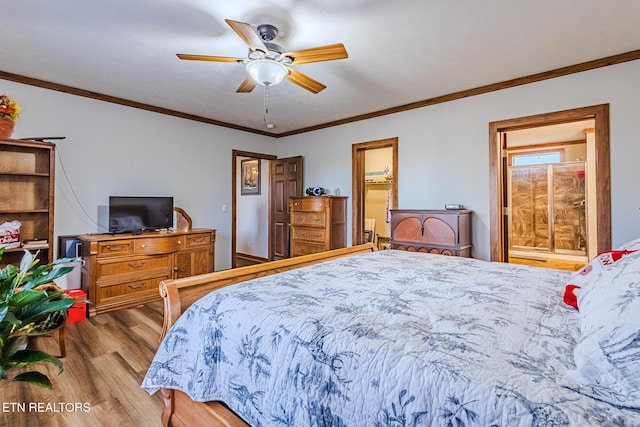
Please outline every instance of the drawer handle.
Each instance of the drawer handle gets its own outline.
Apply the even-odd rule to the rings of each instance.
[[[118,245],[116,246],[106,245],[106,249],[110,251],[118,251],[122,250],[125,246],[126,245]]]
[[[191,241],[193,243],[198,243],[205,242],[206,240],[205,236],[200,238],[192,238]]]
[[[136,268],[134,269],[142,268],[145,264],[145,262],[142,262],[138,264],[130,263],[128,263],[128,266],[131,268]]]
[[[174,267],[173,271],[176,272],[181,272],[185,271],[183,269],[178,267]]]
[[[136,285],[132,284],[128,284],[128,287],[131,289],[139,289],[145,286],[146,284],[146,282],[142,282],[142,283]]]
[[[181,240],[178,240],[177,243],[179,245],[182,243]]]
[[[144,248],[143,249],[147,246],[144,244],[139,245],[142,247],[140,248]]]

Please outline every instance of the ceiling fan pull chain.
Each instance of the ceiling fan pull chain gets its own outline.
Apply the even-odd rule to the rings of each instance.
[[[265,119],[267,114],[268,116],[268,93],[269,85],[267,85],[265,86],[264,95],[264,101],[265,117]]]

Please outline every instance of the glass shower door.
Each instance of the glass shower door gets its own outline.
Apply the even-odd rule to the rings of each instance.
[[[586,193],[585,162],[551,164],[553,179],[553,216],[554,220],[553,227],[554,252],[570,255],[587,255]]]
[[[509,219],[509,249],[522,250],[545,251],[551,250],[551,238],[549,226],[549,185],[548,168],[545,164],[541,166],[513,166],[509,168],[509,177],[510,199],[508,203],[511,208]]]
[[[571,162],[529,166],[510,166],[508,170],[509,201],[510,211],[508,224],[509,230],[509,250],[584,256],[587,250],[586,193],[585,162]]]

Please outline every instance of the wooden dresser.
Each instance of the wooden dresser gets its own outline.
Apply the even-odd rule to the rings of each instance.
[[[291,197],[289,202],[290,216],[290,253],[291,257],[321,252],[333,249],[346,247],[347,196],[306,196],[304,197]]]
[[[391,210],[391,249],[426,252],[467,257],[471,257],[471,211],[467,210]]]
[[[136,235],[128,233],[114,235],[110,234],[82,235],[77,237],[82,241],[82,256],[84,263],[82,270],[82,287],[90,301],[88,312],[92,315],[161,299],[157,287],[162,280],[185,277],[214,271],[214,248],[216,231],[209,229],[194,229],[189,231],[159,232],[148,232]]]

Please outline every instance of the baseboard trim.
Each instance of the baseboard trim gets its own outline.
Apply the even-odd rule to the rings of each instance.
[[[236,267],[259,264],[262,263],[270,261],[266,258],[253,255],[241,253],[236,253]]]

